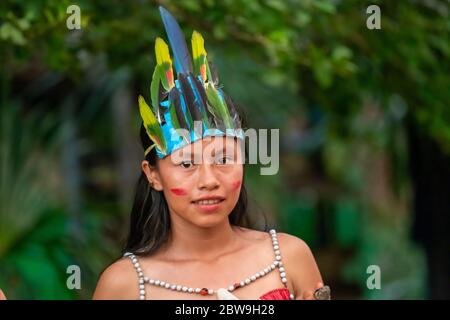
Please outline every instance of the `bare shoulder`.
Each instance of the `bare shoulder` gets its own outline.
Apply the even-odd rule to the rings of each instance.
[[[302,292],[308,290],[314,290],[319,282],[323,282],[321,275],[313,254],[306,242],[295,236],[285,233],[277,233],[278,240],[283,262],[285,266],[288,279],[292,284],[297,296]]]
[[[104,270],[100,277],[95,291],[93,297],[94,300],[102,300],[106,299],[111,300],[117,300],[122,299],[126,300],[137,299],[139,298],[138,282],[138,277],[136,271],[129,258],[125,257],[115,262]]]
[[[292,254],[296,256],[299,255],[305,256],[306,255],[312,255],[311,249],[309,247],[305,241],[298,237],[285,233],[277,232],[277,237],[281,247],[285,254]]]
[[[262,240],[267,239],[268,232],[255,229],[247,228],[245,227],[235,226],[235,229],[241,232],[241,234],[245,235],[246,236],[250,239],[257,240]]]

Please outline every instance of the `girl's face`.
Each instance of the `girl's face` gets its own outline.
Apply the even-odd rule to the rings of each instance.
[[[222,222],[228,217],[238,201],[243,177],[243,169],[240,145],[236,139],[228,137],[207,137],[177,150],[164,159],[158,159],[156,168],[145,167],[143,161],[143,169],[155,189],[163,191],[171,213],[188,222],[201,227],[210,227]]]

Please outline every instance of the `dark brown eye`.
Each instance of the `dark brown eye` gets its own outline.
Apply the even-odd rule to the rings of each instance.
[[[190,161],[184,161],[180,163],[180,166],[186,169],[191,168],[193,165],[194,164]]]
[[[221,165],[230,164],[231,164],[233,159],[231,158],[233,157],[228,156],[224,156],[219,159],[218,160],[216,163]]]

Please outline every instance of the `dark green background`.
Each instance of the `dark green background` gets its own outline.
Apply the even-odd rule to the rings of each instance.
[[[335,298],[363,299],[448,298],[449,261],[448,244],[450,178],[449,39],[449,1],[355,1],[294,0],[250,1],[237,0],[129,1],[23,1],[3,0],[0,4],[0,120],[0,286],[10,299],[69,299],[90,298],[100,272],[120,255],[142,154],[138,141],[139,119],[137,101],[139,92],[149,99],[149,87],[154,66],[154,38],[165,35],[157,8],[161,3],[176,16],[189,40],[194,28],[203,34],[209,57],[216,65],[224,88],[245,110],[251,128],[280,128],[281,146],[280,172],[274,176],[261,176],[256,165],[246,167],[246,181],[254,202],[252,207],[259,224],[264,211],[270,225],[304,239],[312,248],[326,283],[331,286]],[[72,264],[80,265],[82,272],[82,289],[70,291],[66,286],[66,267]],[[381,268],[382,290],[368,290],[366,284],[368,265],[377,265]],[[366,7],[375,3],[381,8],[381,30],[368,30]],[[66,8],[75,3],[81,8],[81,30],[68,30]]]

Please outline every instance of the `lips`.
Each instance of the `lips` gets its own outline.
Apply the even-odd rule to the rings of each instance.
[[[212,199],[210,200],[204,200],[194,201],[194,203],[202,205],[211,205],[220,203],[220,202],[224,200],[216,199]]]
[[[191,202],[194,204],[200,209],[204,211],[210,212],[215,210],[219,208],[220,204],[225,200],[223,197],[217,196],[211,196],[207,197],[203,197],[193,201]]]
[[[205,196],[207,197],[202,197],[197,199],[193,201],[192,202],[196,204],[208,205],[215,204],[222,202],[224,199],[223,197],[219,196]]]

